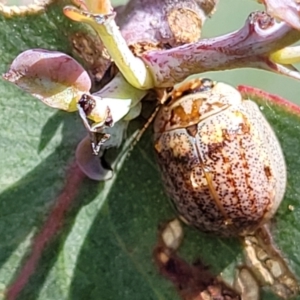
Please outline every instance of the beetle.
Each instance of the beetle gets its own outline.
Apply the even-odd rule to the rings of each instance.
[[[159,111],[154,122],[154,147],[160,169],[167,194],[172,200],[176,209],[183,220],[202,231],[215,233],[222,236],[245,235],[253,232],[269,220],[273,216],[282,200],[284,195],[286,184],[286,170],[284,157],[279,143],[274,132],[262,114],[258,106],[250,100],[242,99],[241,95],[235,88],[223,83],[204,78],[197,78],[181,84],[169,93],[166,103]]]

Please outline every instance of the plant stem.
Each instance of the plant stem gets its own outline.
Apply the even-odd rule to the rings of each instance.
[[[272,53],[292,44],[296,42],[300,39],[300,32],[292,28],[284,22],[276,23],[275,20],[264,13],[256,12],[250,15],[245,24],[240,30],[216,38],[204,39],[197,42],[185,45],[168,50],[162,51],[151,51],[143,54],[142,58],[147,65],[154,79],[156,87],[168,87],[180,82],[190,75],[210,71],[248,67],[264,69],[292,77],[296,79],[300,80],[300,73],[291,65],[283,65],[272,61],[269,57]]]

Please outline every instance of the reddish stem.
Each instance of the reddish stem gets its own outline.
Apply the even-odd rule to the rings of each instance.
[[[44,250],[48,243],[51,241],[63,224],[65,215],[74,199],[79,191],[79,187],[85,176],[82,171],[78,168],[77,164],[73,163],[68,172],[66,183],[61,193],[55,201],[55,204],[40,232],[34,239],[31,253],[22,268],[20,272],[7,290],[6,299],[11,300],[15,300],[27,283],[29,279],[34,272]]]
[[[230,69],[246,67],[258,68],[283,74],[300,80],[300,73],[295,70],[292,66],[277,64],[269,60],[269,55],[274,52],[294,43],[300,39],[300,32],[294,29],[283,22],[277,24],[273,18],[262,12],[255,12],[250,15],[245,24],[241,29],[235,32],[215,38],[203,39],[197,42],[162,51],[152,51],[144,53],[142,57],[150,70],[154,78],[156,87],[166,87],[171,86],[183,80],[190,75],[209,71]]]

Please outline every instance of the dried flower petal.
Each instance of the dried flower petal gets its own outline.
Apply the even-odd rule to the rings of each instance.
[[[32,49],[23,52],[15,58],[8,72],[2,76],[3,78],[15,84],[22,89],[36,97],[47,105],[51,107],[57,108],[68,111],[75,111],[77,103],[83,93],[88,93],[91,86],[91,82],[87,73],[80,64],[71,57],[63,53],[41,49]]]
[[[296,0],[261,0],[257,2],[263,3],[266,7],[267,12],[274,17],[278,18],[283,21],[284,21],[290,25],[298,30],[300,30],[300,2]]]
[[[76,151],[76,161],[81,170],[92,180],[101,181],[107,180],[111,178],[113,174],[112,170],[105,169],[102,165],[99,157],[92,154],[91,147],[90,139],[87,135],[78,145]]]

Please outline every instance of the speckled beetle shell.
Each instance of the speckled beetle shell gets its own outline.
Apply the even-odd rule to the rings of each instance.
[[[273,131],[255,103],[249,100],[244,100],[239,92],[232,87],[223,83],[215,83],[208,79],[196,79],[182,84],[171,92],[167,105],[162,106],[154,122],[155,149],[166,189],[181,217],[190,224],[203,231],[212,232],[225,236],[236,235],[243,235],[251,232],[271,218],[276,211],[284,195],[286,183],[286,171],[284,159],[280,145]]]

